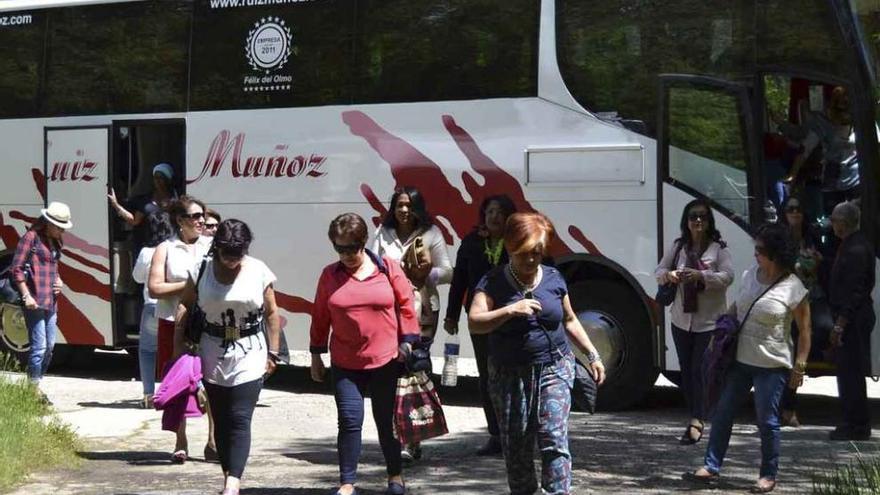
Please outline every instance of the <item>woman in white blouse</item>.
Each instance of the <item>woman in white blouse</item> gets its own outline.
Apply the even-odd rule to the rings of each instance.
[[[186,195],[178,198],[168,206],[172,224],[176,229],[176,235],[157,246],[152,259],[147,286],[151,297],[157,299],[156,316],[158,320],[157,375],[160,380],[163,376],[166,366],[173,357],[174,321],[180,296],[188,280],[196,270],[210,248],[211,238],[201,236],[204,229],[205,205],[197,199]],[[184,463],[188,456],[188,443],[186,433],[186,422],[184,419],[178,429],[172,463]],[[215,450],[210,435],[205,450],[206,454]]]
[[[704,352],[713,332],[717,318],[727,310],[726,293],[734,278],[731,256],[715,225],[714,217],[711,209],[706,201],[698,199],[686,204],[680,222],[681,235],[666,252],[655,270],[655,274],[658,284],[672,283],[677,285],[676,295],[670,310],[673,336],[681,372],[681,389],[691,417],[685,431],[678,442],[684,445],[694,444],[701,439],[706,415],[703,398],[702,376],[701,371]]]
[[[719,400],[712,418],[712,427],[703,466],[694,472],[685,474],[685,478],[692,481],[709,482],[717,479],[728,447],[735,415],[753,387],[756,417],[761,440],[761,463],[759,477],[751,491],[755,493],[766,493],[775,489],[780,451],[780,422],[779,405],[785,387],[797,388],[801,385],[811,345],[809,293],[794,271],[798,250],[786,226],[768,223],[758,229],[755,240],[756,265],[744,272],[737,297],[729,312],[735,314],[740,324],[735,361],[727,372]],[[793,319],[800,330],[795,354],[791,333]]]
[[[253,235],[246,223],[229,218],[218,225],[212,250],[214,256],[205,264],[204,273],[188,280],[177,310],[175,337],[175,355],[182,353],[184,346],[184,328],[196,305],[203,311],[206,324],[199,343],[203,377],[215,423],[215,438],[224,480],[222,495],[238,495],[242,476],[249,454],[251,442],[251,420],[265,376],[271,374],[279,361],[280,323],[273,287],[276,277],[262,261],[247,255]]]
[[[434,224],[426,208],[423,196],[415,187],[401,187],[396,190],[392,196],[389,209],[379,229],[369,246],[370,250],[380,256],[385,256],[400,262],[405,272],[415,289],[415,308],[419,318],[423,343],[429,346],[435,336],[439,320],[440,302],[437,286],[450,283],[453,272],[453,268],[442,232]],[[410,463],[421,457],[420,445],[410,445],[401,452],[404,463]],[[421,257],[413,254],[419,242],[423,248]]]

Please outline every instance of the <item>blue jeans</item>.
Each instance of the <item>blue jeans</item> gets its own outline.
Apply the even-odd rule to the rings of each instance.
[[[28,361],[28,376],[31,382],[38,383],[46,372],[51,361],[52,353],[56,340],[57,326],[57,312],[41,309],[28,309],[24,308],[23,313],[28,330],[30,350]]]
[[[362,447],[361,435],[364,416],[364,397],[368,389],[371,397],[372,412],[386,464],[386,470],[389,477],[400,475],[402,471],[400,444],[393,434],[393,421],[397,380],[401,373],[401,364],[394,360],[378,368],[365,370],[349,370],[333,366],[332,373],[338,416],[338,432],[337,445],[341,484],[355,483],[357,479],[357,469]]]
[[[148,395],[153,395],[155,390],[156,364],[156,359],[158,344],[158,320],[155,315],[156,305],[147,303],[143,307],[140,323],[139,346],[138,345],[140,375],[143,386],[143,394]]]
[[[761,438],[761,457],[760,478],[775,479],[778,472],[778,464],[780,449],[780,433],[779,404],[790,373],[787,368],[761,368],[737,362],[731,366],[712,421],[709,441],[704,462],[705,468],[712,473],[719,473],[728,447],[735,415],[747,397],[751,386],[755,388],[754,399],[758,426]]]

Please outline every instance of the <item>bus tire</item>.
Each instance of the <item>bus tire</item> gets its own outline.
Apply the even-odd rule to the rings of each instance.
[[[659,372],[653,362],[651,320],[642,302],[632,288],[622,283],[605,280],[592,280],[572,283],[568,288],[572,307],[600,354],[606,367],[606,380],[598,393],[598,407],[602,410],[619,410],[629,408],[640,402],[655,383]],[[586,364],[586,358],[579,351],[575,351],[576,357]]]
[[[0,307],[0,353],[6,355],[0,359],[0,366],[5,369],[18,367],[23,371],[26,364],[30,346],[29,347],[28,331],[22,309],[18,304],[2,303]]]

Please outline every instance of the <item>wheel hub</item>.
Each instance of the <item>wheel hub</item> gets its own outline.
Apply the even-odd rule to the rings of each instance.
[[[23,313],[19,306],[10,304],[2,304],[0,307],[1,314],[0,315],[0,338],[7,349],[20,353],[27,352],[29,348],[28,332]]]
[[[612,376],[624,361],[625,337],[620,324],[612,316],[596,311],[586,310],[577,314],[581,323],[601,357],[608,376]],[[576,356],[584,363],[588,362],[586,357],[577,347],[572,346]]]

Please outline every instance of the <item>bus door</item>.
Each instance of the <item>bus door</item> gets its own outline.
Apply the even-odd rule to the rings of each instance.
[[[685,206],[692,200],[705,199],[711,206],[716,225],[733,256],[737,276],[733,287],[727,290],[730,297],[735,293],[738,276],[753,260],[750,226],[762,219],[760,174],[752,173],[759,166],[749,88],[738,83],[694,75],[662,75],[658,119],[658,202],[659,259],[682,234],[680,226]],[[677,371],[678,365],[667,310],[665,337],[665,369]]]
[[[125,346],[134,345],[138,336],[144,286],[132,279],[132,269],[140,251],[149,238],[148,220],[142,212],[153,210],[155,180],[165,181],[163,177],[154,178],[154,168],[160,164],[166,164],[163,169],[172,171],[170,185],[173,197],[184,192],[185,123],[183,119],[152,120],[114,121],[112,130],[113,148],[113,164],[110,175],[110,182],[119,203],[136,216],[134,224],[125,221],[115,214],[110,218],[110,244],[114,259],[113,284],[114,322],[116,345]],[[167,203],[155,206],[166,207]]]
[[[59,201],[70,206],[73,226],[65,235],[65,244],[59,266],[59,273],[65,285],[58,299],[59,331],[58,341],[78,345],[113,345],[110,293],[112,262],[110,258],[108,223],[109,214],[106,193],[111,160],[110,145],[110,128],[105,126],[92,127],[48,127],[44,130],[46,194],[46,202]]]

